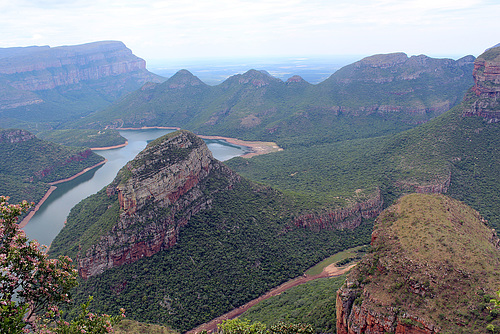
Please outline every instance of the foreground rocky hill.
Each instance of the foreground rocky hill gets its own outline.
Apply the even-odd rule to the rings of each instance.
[[[485,226],[485,220],[474,210],[459,201],[440,195],[413,194],[402,198],[377,218],[372,235],[372,253],[366,256],[348,276],[345,284],[337,293],[337,334],[356,333],[487,333],[486,326],[491,323],[497,327],[500,323],[486,308],[500,286],[500,241],[495,232]]]
[[[2,113],[0,120],[0,126],[6,127],[27,122],[26,126],[36,121],[49,126],[48,122],[60,123],[66,119],[103,108],[118,98],[150,81],[160,82],[161,78],[147,71],[145,61],[134,55],[123,43],[114,41],[103,41],[74,46],[13,48],[0,49],[0,109]]]
[[[162,84],[145,86],[106,110],[94,114],[71,125],[79,127],[101,127],[177,126],[202,133],[230,136],[258,140],[279,140],[281,145],[315,144],[362,137],[369,137],[403,130],[425,122],[449,109],[459,103],[465,92],[472,84],[472,72],[474,57],[468,56],[455,61],[450,59],[436,59],[424,56],[410,57],[403,53],[372,56],[343,68],[318,85],[312,85],[296,76],[284,82],[263,71],[250,70],[246,73],[233,76],[216,86],[208,86],[184,69]]]

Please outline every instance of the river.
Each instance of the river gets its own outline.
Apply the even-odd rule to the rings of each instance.
[[[49,245],[62,228],[71,208],[85,198],[97,192],[112,181],[121,167],[134,158],[139,152],[145,148],[148,142],[175,130],[157,129],[150,129],[146,130],[124,130],[119,133],[128,140],[128,145],[119,149],[104,150],[95,152],[106,158],[109,161],[100,167],[91,170],[73,180],[59,184],[56,189],[43,204],[23,229],[30,239],[35,239],[42,244]],[[231,144],[221,140],[205,140],[214,157],[220,161],[224,161],[236,156],[242,155],[248,152],[248,148]]]

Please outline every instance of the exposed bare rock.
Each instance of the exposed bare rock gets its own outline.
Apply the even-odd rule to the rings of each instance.
[[[101,237],[99,241],[79,256],[78,265],[80,275],[85,278],[101,273],[107,269],[124,264],[133,262],[143,257],[148,257],[162,250],[170,248],[177,243],[180,228],[186,224],[193,215],[211,206],[211,194],[231,188],[234,184],[240,181],[240,177],[221,163],[214,159],[203,141],[190,132],[180,131],[165,136],[153,142],[133,160],[122,169],[113,183],[107,188],[106,193],[110,196],[117,194],[119,203],[119,218],[107,234]],[[207,183],[216,178],[223,178],[222,186],[210,188]]]
[[[383,199],[380,190],[378,189],[367,198],[366,198],[346,207],[322,213],[308,213],[295,218],[293,222],[295,226],[308,228],[315,231],[324,230],[328,230],[343,229],[347,228],[352,229],[357,227],[362,223],[362,219],[374,218],[382,211],[383,205]]]
[[[488,50],[477,58],[474,64],[473,76],[474,78],[474,85],[471,90],[471,93],[466,96],[465,101],[470,103],[470,107],[464,112],[464,116],[480,116],[486,118],[491,122],[496,122],[500,121],[500,104],[499,100],[500,94],[500,47],[495,47]]]

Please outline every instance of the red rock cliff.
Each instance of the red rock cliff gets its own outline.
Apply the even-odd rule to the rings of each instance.
[[[211,191],[219,191],[230,188],[240,180],[239,176],[217,161],[213,159],[211,153],[201,139],[188,132],[180,131],[149,144],[146,149],[124,167],[115,180],[107,189],[108,195],[118,194],[120,212],[117,222],[105,235],[101,236],[99,241],[78,257],[78,266],[81,277],[86,278],[101,273],[107,269],[124,264],[133,262],[143,257],[148,257],[162,250],[172,247],[177,241],[180,228],[188,223],[189,219],[198,212],[210,207],[211,201],[204,184],[208,179],[220,177],[225,180],[225,186]]]
[[[486,51],[475,60],[473,73],[474,81],[474,85],[471,90],[471,93],[466,96],[465,101],[471,104],[469,108],[464,113],[465,116],[479,116],[487,118],[490,122],[496,122],[500,121],[500,104],[498,101],[500,97],[500,47],[496,47]]]

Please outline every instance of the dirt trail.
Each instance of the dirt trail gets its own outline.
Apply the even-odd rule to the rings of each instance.
[[[324,270],[319,274],[311,276],[305,275],[296,278],[286,282],[279,286],[269,291],[263,295],[229,312],[195,328],[185,333],[190,334],[198,333],[203,331],[212,332],[217,329],[217,324],[223,323],[222,321],[235,318],[239,316],[250,308],[258,303],[271,297],[276,296],[289,289],[316,279],[330,277],[339,276],[345,273],[357,264],[353,264],[346,267],[336,267],[334,263],[322,269]]]

